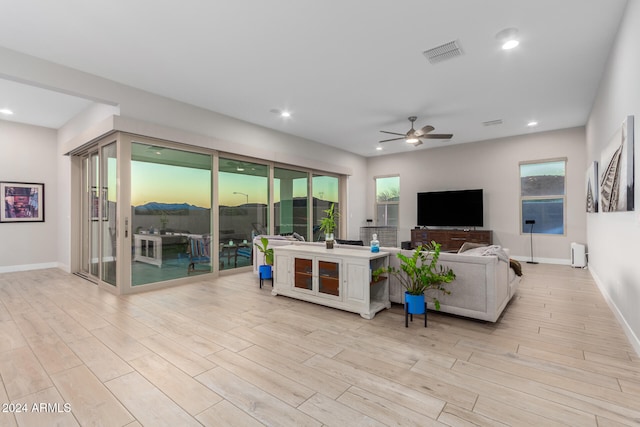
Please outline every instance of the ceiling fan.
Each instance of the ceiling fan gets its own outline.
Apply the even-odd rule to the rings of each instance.
[[[411,129],[405,134],[387,131],[380,131],[383,133],[394,135],[399,135],[400,137],[383,140],[379,141],[380,143],[398,140],[406,140],[406,142],[415,146],[418,146],[422,144],[422,139],[449,139],[453,137],[453,134],[430,134],[435,129],[432,125],[427,125],[417,130],[414,129],[414,123],[418,118],[415,116],[411,116],[407,118],[411,123]]]

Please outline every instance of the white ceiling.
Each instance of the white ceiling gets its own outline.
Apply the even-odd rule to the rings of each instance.
[[[627,0],[328,0],[322,1],[300,0],[184,0],[180,2],[149,0],[24,0],[18,1],[0,0],[0,46],[64,65],[257,124],[370,156],[584,125]],[[66,104],[44,104],[38,96],[26,97],[42,107],[37,109],[10,98],[17,84],[0,80],[0,106],[14,109],[14,117],[1,117],[57,128],[87,105],[87,100],[59,94]],[[416,127],[432,124],[436,133],[454,133],[450,142],[427,141],[417,149],[401,141],[385,143],[382,153],[375,150],[379,140],[388,138],[380,130],[407,132],[409,115],[418,115]],[[421,52],[454,40],[458,42],[464,55],[431,65]],[[520,47],[502,52],[495,34],[510,26],[519,29]],[[283,120],[271,110],[291,110],[293,117]],[[482,122],[502,119],[502,125],[484,127]],[[533,119],[540,123],[533,131],[525,125]]]

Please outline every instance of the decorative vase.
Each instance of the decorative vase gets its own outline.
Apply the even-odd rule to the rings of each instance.
[[[259,271],[260,279],[264,280],[267,279],[271,279],[272,277],[272,266],[270,265],[260,265],[259,267]]]
[[[332,233],[326,233],[325,237],[326,247],[328,249],[333,249],[334,245],[334,234]]]
[[[412,295],[405,291],[405,303],[408,307],[408,314],[425,314],[425,298],[424,294],[416,295]]]

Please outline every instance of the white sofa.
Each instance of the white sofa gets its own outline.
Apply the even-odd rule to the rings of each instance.
[[[485,256],[450,253],[440,253],[440,264],[450,267],[456,275],[456,279],[446,287],[452,292],[449,296],[441,293],[437,296],[441,304],[439,311],[491,322],[496,322],[516,291],[520,281],[520,277],[516,275],[507,262],[499,260],[497,256]],[[390,302],[404,304],[404,290],[396,278],[390,277]],[[301,242],[278,236],[264,236],[269,238],[269,246],[292,245],[324,245],[324,242]],[[408,256],[412,255],[412,250],[402,250],[398,248],[382,247],[381,250],[391,254],[389,260],[390,264],[399,268],[400,262],[396,255],[399,251]],[[258,266],[263,263],[262,254],[258,251],[254,251],[254,271],[256,275]],[[369,250],[368,246],[348,246],[354,250]],[[435,309],[433,302],[428,302],[429,309]]]
[[[485,256],[450,253],[441,253],[439,263],[452,269],[456,275],[456,279],[445,287],[452,292],[449,296],[441,293],[436,295],[441,304],[440,311],[491,322],[496,322],[516,291],[520,281],[520,277],[516,275],[507,262],[499,260],[497,256]],[[389,287],[394,289],[393,294],[390,289],[390,298],[392,302],[404,303],[404,291],[400,284],[394,284],[393,279]],[[433,302],[428,302],[428,308],[435,309]],[[399,261],[394,255],[395,262],[399,267]],[[403,251],[410,255],[412,251]]]

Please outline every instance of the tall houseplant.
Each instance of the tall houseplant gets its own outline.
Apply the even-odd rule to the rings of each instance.
[[[253,243],[264,256],[264,264],[259,267],[259,272],[261,281],[264,279],[272,279],[272,267],[274,260],[274,253],[273,248],[268,248],[269,240],[265,237],[260,237],[260,243]]]
[[[373,272],[374,279],[383,274],[389,274],[395,276],[405,289],[405,302],[408,296],[414,296],[421,297],[421,302],[417,300],[413,308],[411,302],[409,305],[409,312],[415,314],[420,314],[424,312],[424,292],[432,290],[446,294],[452,293],[444,287],[446,283],[450,283],[455,278],[455,274],[452,269],[438,264],[441,247],[439,243],[432,241],[430,245],[423,245],[416,248],[411,256],[407,256],[399,252],[397,256],[400,261],[400,268],[392,266],[378,269]],[[431,297],[437,311],[440,309],[440,302],[435,294]],[[414,309],[418,311],[410,311]]]
[[[334,232],[336,228],[337,224],[337,220],[339,216],[339,213],[335,211],[335,204],[331,203],[330,207],[326,210],[324,210],[325,216],[321,219],[320,224],[320,230],[325,233],[325,237],[326,245],[327,249],[332,249],[334,244]]]

